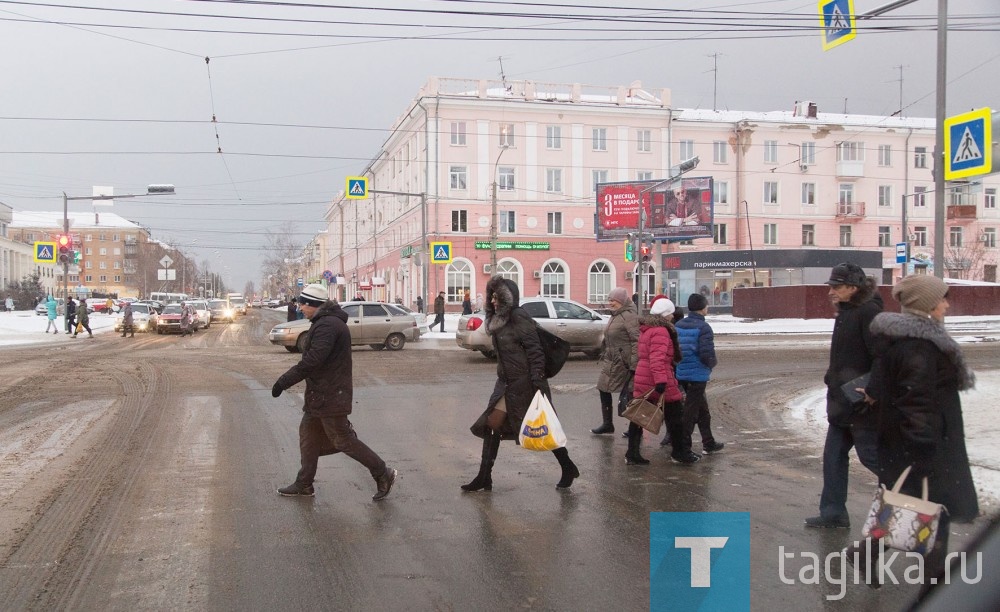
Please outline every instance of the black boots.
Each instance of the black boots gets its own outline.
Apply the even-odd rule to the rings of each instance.
[[[643,433],[642,428],[634,423],[630,423],[628,429],[628,447],[625,457],[627,465],[647,465],[651,462],[641,456],[639,451],[641,444]]]
[[[612,419],[612,406],[608,405],[602,405],[601,409],[603,424],[590,430],[594,434],[607,434],[614,433],[615,430]]]
[[[492,491],[492,469],[498,452],[500,441],[500,434],[494,432],[483,438],[483,446],[481,462],[479,473],[471,482],[460,487],[463,491],[472,492],[483,490]]]
[[[556,485],[556,489],[565,489],[570,487],[574,479],[581,475],[577,467],[572,461],[569,456],[567,449],[564,447],[552,451],[556,457],[562,469],[562,473],[560,481]]]

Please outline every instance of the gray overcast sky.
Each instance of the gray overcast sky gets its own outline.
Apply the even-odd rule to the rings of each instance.
[[[493,2],[486,0],[368,0],[327,8],[334,0],[241,3],[224,0],[64,0],[75,8],[46,6],[47,0],[0,1],[0,200],[18,210],[60,210],[63,190],[71,196],[89,196],[94,185],[114,186],[116,193],[142,193],[148,183],[174,183],[177,196],[117,201],[112,211],[149,227],[155,238],[175,245],[224,274],[231,287],[259,281],[265,230],[293,221],[296,240],[303,242],[321,228],[324,206],[343,188],[345,176],[359,173],[377,153],[394,119],[404,111],[428,77],[499,78],[501,60],[506,78],[613,86],[640,80],[646,88],[671,88],[676,107],[713,107],[713,54],[718,53],[718,108],[738,110],[789,110],[795,100],[814,100],[823,111],[889,115],[899,107],[899,78],[902,65],[904,115],[934,117],[936,0],[922,0],[874,21],[865,21],[856,39],[828,52],[821,51],[817,3],[783,0],[751,2],[629,1],[619,7],[606,0]],[[952,0],[950,9],[948,115],[1000,103],[1000,6],[997,0]],[[884,0],[854,0],[858,14],[888,3]],[[90,202],[70,202],[71,210],[90,210]]]

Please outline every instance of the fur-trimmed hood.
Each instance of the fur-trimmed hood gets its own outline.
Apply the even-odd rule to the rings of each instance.
[[[496,274],[487,284],[484,308],[486,333],[490,335],[506,325],[510,318],[511,311],[520,304],[519,290],[516,282]],[[493,300],[496,296],[496,305],[494,306]]]
[[[893,341],[904,339],[922,339],[932,342],[951,362],[955,366],[958,373],[959,385],[959,390],[973,389],[975,385],[975,375],[965,362],[964,357],[959,346],[947,332],[942,324],[931,318],[914,314],[906,314],[883,312],[877,315],[872,322],[870,328],[871,333],[887,337]]]

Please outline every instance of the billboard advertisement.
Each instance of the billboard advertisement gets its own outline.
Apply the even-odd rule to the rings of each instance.
[[[651,188],[663,182],[658,180],[608,183],[598,183],[596,187],[597,221],[597,241],[624,240],[629,233],[638,231],[640,198],[646,212],[644,232],[652,235],[654,240],[684,240],[711,237],[714,212],[713,181],[712,177],[682,178],[653,192]]]

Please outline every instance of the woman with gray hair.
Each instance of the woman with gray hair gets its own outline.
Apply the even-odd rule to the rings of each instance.
[[[603,348],[600,360],[600,372],[597,384],[601,403],[602,424],[590,430],[594,434],[609,434],[615,431],[613,423],[613,393],[620,393],[622,389],[629,385],[638,362],[639,321],[635,306],[624,288],[617,287],[608,294],[608,299],[612,312],[605,331]]]

